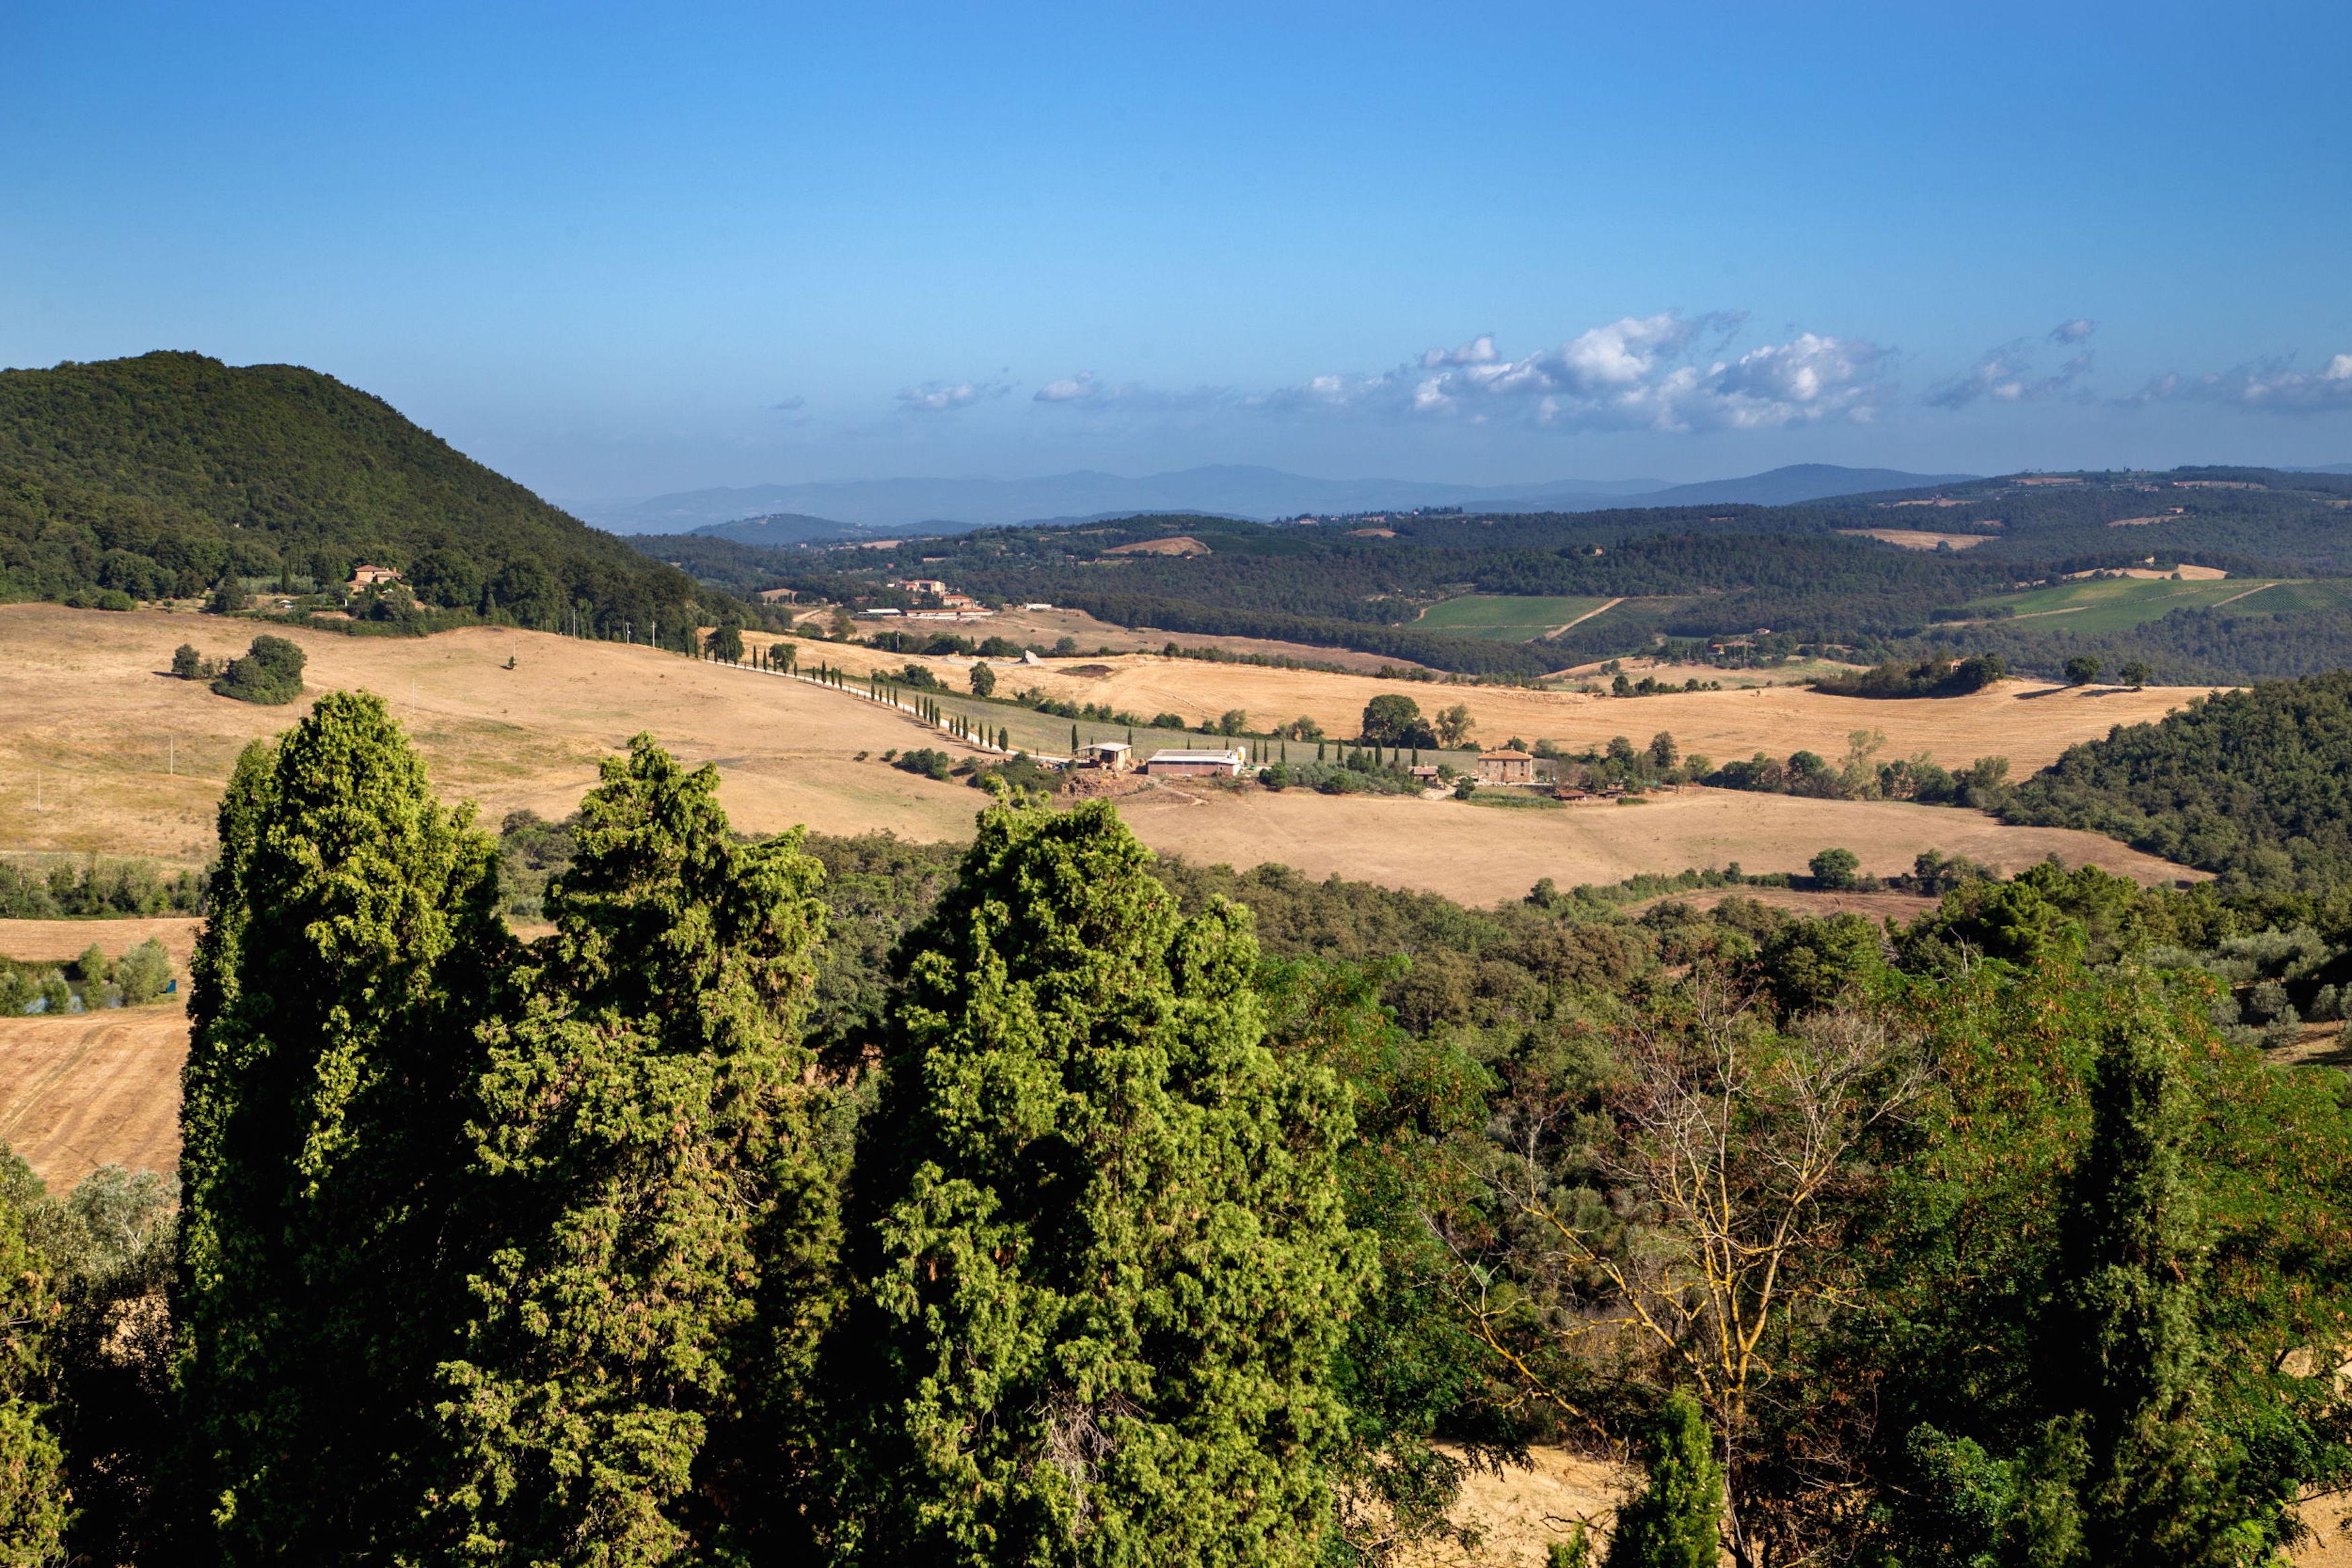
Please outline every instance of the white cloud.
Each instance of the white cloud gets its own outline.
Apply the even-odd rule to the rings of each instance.
[[[1991,350],[1968,371],[1937,383],[1925,394],[1924,401],[1931,406],[1958,410],[1981,399],[2002,403],[2035,402],[2062,397],[2081,402],[2091,395],[2083,383],[2094,366],[2090,350],[2077,351],[2050,374],[2038,374],[2035,351],[2021,338]],[[2048,334],[2049,341],[2079,342],[2095,329],[2086,319],[2060,324]]]
[[[1074,376],[1045,383],[1034,395],[1033,401],[1043,402],[1074,402],[1086,401],[1096,396],[1099,390],[1092,371],[1082,371]]]
[[[897,395],[902,412],[916,413],[945,413],[971,405],[975,402],[1005,395],[1012,390],[1003,382],[944,382],[933,381],[902,390]]]
[[[1482,334],[1466,343],[1451,350],[1433,349],[1424,351],[1420,358],[1420,363],[1424,369],[1491,363],[1499,358],[1492,334]]]
[[[1278,411],[1357,411],[1413,417],[1517,418],[1547,429],[1644,429],[1677,433],[1706,429],[1757,429],[1836,419],[1867,421],[1884,398],[1891,351],[1864,340],[1806,333],[1730,358],[1720,357],[1745,319],[1735,312],[1686,316],[1672,311],[1599,325],[1549,349],[1508,359],[1484,335],[1456,349],[1426,350],[1403,366],[1380,374],[1327,375],[1248,401],[1249,405]]]
[[[2336,353],[2317,371],[2294,371],[2290,357],[2190,379],[2173,374],[2153,379],[2126,402],[2142,403],[2184,398],[2221,402],[2252,412],[2309,413],[2352,409],[2352,353]]]

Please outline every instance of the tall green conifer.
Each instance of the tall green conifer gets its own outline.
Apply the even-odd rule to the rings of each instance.
[[[1721,1554],[1719,1528],[1724,1500],[1721,1469],[1716,1458],[1712,1435],[1695,1398],[1677,1389],[1663,1404],[1654,1427],[1643,1488],[1618,1512],[1604,1568],[1714,1568]]]
[[[821,870],[793,835],[752,847],[730,841],[712,768],[688,772],[644,735],[583,803],[573,864],[550,884],[546,907],[557,928],[522,966],[516,1016],[492,1027],[473,1127],[480,1207],[497,1231],[461,1356],[446,1368],[452,1469],[434,1504],[451,1558],[494,1563],[651,1563],[671,1561],[751,1516],[792,1513],[789,1481],[806,1454],[793,1402],[834,1296],[836,1166],[826,1152],[824,1092],[803,1083],[814,948],[822,936]]]
[[[2287,1500],[2242,1496],[2233,1441],[2210,1421],[2210,1369],[2199,1326],[2203,1293],[2203,1231],[2183,1156],[2188,1109],[2177,1059],[2181,1047],[2164,1019],[2151,1008],[2112,1022],[2091,1082],[2093,1133],[2071,1186],[2048,1354],[2059,1418],[2042,1460],[2044,1496],[2051,1470],[2070,1471],[2081,1563],[2130,1563],[2158,1568],[2241,1563],[2249,1542]]]
[[[212,912],[196,956],[183,1125],[184,1230],[174,1293],[186,1434],[184,1521],[211,1541],[196,1557],[318,1563],[379,1556],[397,1539],[411,1512],[408,1465],[426,1432],[434,1365],[446,1354],[457,1301],[447,1266],[452,1185],[464,1159],[463,1108],[478,1051],[470,1031],[506,942],[496,913],[495,846],[433,798],[421,764],[376,696],[331,692],[275,750],[247,749],[223,801]]]
[[[871,1563],[1299,1564],[1312,1558],[1330,1510],[1319,1460],[1343,1435],[1328,1362],[1369,1265],[1344,1222],[1334,1160],[1351,1126],[1342,1094],[1327,1070],[1274,1057],[1251,982],[1257,952],[1246,911],[1226,903],[1186,920],[1148,870],[1150,856],[1106,802],[1062,813],[1003,803],[985,812],[960,887],[914,939],[882,1110],[869,1123],[858,1181],[872,1204],[873,1330],[845,1336],[847,1361],[872,1375],[854,1447],[864,1469],[848,1555]]]

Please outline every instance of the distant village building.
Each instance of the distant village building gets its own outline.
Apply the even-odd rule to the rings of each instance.
[[[375,565],[362,564],[354,569],[349,586],[352,591],[356,591],[398,580],[400,574],[396,569]]]
[[[1238,749],[1179,749],[1156,751],[1145,765],[1146,774],[1156,777],[1231,777],[1239,775],[1245,762],[1244,753]]]
[[[1440,777],[1440,769],[1434,766],[1423,765],[1412,767],[1409,771],[1410,777],[1425,784],[1437,782]]]
[[[947,584],[940,580],[920,579],[891,580],[887,586],[919,594],[946,595],[949,591]]]
[[[1475,778],[1479,784],[1530,784],[1535,782],[1535,759],[1529,753],[1503,749],[1479,753],[1475,764]]]
[[[976,609],[980,607],[979,601],[966,594],[952,592],[941,592],[940,596],[942,606],[950,609]]]
[[[1025,611],[1050,611],[1054,608],[1050,603],[1037,602],[1026,602],[1020,607]]]
[[[1076,754],[1080,766],[1098,768],[1112,773],[1126,773],[1133,767],[1133,748],[1123,742],[1097,742],[1081,747]]]

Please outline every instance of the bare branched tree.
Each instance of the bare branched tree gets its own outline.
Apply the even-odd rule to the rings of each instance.
[[[1844,1199],[1870,1177],[1860,1145],[1913,1103],[1925,1084],[1921,1059],[1911,1044],[1859,1013],[1830,1011],[1776,1029],[1737,990],[1703,970],[1679,992],[1678,1005],[1624,1028],[1614,1041],[1619,1073],[1607,1096],[1608,1127],[1563,1158],[1559,1115],[1539,1106],[1507,1119],[1509,1155],[1490,1173],[1509,1231],[1481,1252],[1455,1239],[1456,1300],[1475,1331],[1534,1398],[1580,1422],[1593,1419],[1554,1369],[1560,1359],[1658,1387],[1690,1386],[1702,1401],[1724,1450],[1727,1546],[1743,1568],[1773,1560],[1759,1526],[1742,1516],[1742,1469],[1756,1396],[1775,1374],[1771,1347],[1793,1311],[1835,1312],[1842,1301],[1836,1260]]]

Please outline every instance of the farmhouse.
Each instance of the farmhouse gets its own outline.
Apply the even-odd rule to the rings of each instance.
[[[1475,759],[1475,779],[1479,784],[1532,784],[1535,780],[1534,759],[1530,754],[1509,749],[1481,752]]]
[[[1440,779],[1440,769],[1433,766],[1421,765],[1410,768],[1409,776],[1425,785],[1433,784]]]
[[[1145,766],[1146,774],[1157,777],[1231,777],[1239,775],[1244,763],[1244,754],[1237,749],[1188,749],[1184,750],[1163,750],[1154,753]]]
[[[950,591],[943,580],[924,579],[891,580],[887,586],[919,594],[944,595]]]
[[[1097,742],[1079,747],[1077,760],[1080,766],[1097,768],[1112,773],[1126,773],[1133,767],[1133,748],[1128,745],[1120,742]]]
[[[348,586],[354,591],[398,580],[400,574],[396,569],[378,565],[363,564],[355,567]]]

